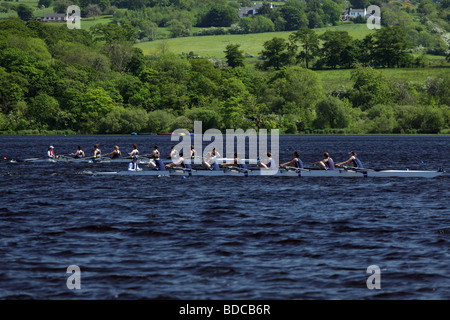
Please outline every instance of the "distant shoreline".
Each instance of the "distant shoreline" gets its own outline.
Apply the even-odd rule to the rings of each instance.
[[[135,136],[161,136],[156,134],[141,134],[121,133],[109,134],[99,133],[95,134],[81,133],[70,131],[59,130],[51,131],[36,132],[37,130],[16,131],[18,132],[10,131],[0,131],[0,136],[128,136],[126,135]],[[441,133],[349,133],[329,132],[289,133],[280,133],[279,136],[311,136],[315,135],[322,136],[320,135],[327,136],[415,136],[443,136],[450,135],[450,129],[446,129]],[[270,132],[270,128],[268,131]]]

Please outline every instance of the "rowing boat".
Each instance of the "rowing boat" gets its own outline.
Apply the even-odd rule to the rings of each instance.
[[[287,170],[281,169],[269,173],[268,170],[256,169],[252,170],[238,169],[239,168],[231,169],[227,168],[222,170],[189,170],[178,168],[165,171],[148,170],[138,171],[129,171],[97,172],[91,173],[97,176],[110,175],[155,176],[243,176],[261,176],[290,177],[378,177],[382,178],[393,177],[424,178],[433,178],[443,174],[442,170],[433,171],[417,170],[373,170],[368,169],[364,170],[340,169],[336,170],[321,170],[315,169]]]
[[[131,157],[116,158],[102,157],[92,158],[94,157],[78,158],[62,156],[55,158],[32,158],[20,160],[12,160],[10,161],[19,162],[42,163],[63,163],[67,162],[76,163],[127,163],[131,161]],[[139,160],[139,164],[144,165],[148,165],[152,158],[141,157]],[[235,158],[216,158],[219,163],[226,161],[233,161]],[[256,163],[256,160],[242,159],[243,161],[250,162],[252,161]],[[173,162],[170,160],[162,160],[167,163]],[[202,159],[198,160],[196,160],[202,162]],[[194,160],[191,161],[194,162]]]
[[[132,158],[119,158],[115,159],[104,157],[93,158],[93,157],[82,158],[64,157],[60,157],[56,158],[32,158],[21,160],[12,160],[10,161],[17,162],[42,163],[68,163],[66,162],[75,163],[109,163],[114,162],[119,163],[130,162]]]

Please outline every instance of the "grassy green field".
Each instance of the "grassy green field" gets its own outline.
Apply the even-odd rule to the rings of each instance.
[[[292,32],[291,30],[286,32],[276,32],[238,35],[227,35],[205,36],[178,38],[137,43],[136,47],[141,48],[145,54],[150,54],[158,51],[162,41],[165,41],[169,51],[176,53],[186,53],[193,52],[198,55],[204,57],[210,57],[225,58],[224,50],[229,43],[239,44],[246,55],[258,56],[263,47],[263,43],[275,37],[287,39]],[[367,28],[365,24],[345,24],[337,26],[315,29],[318,34],[322,34],[327,30],[340,30],[349,32],[350,36],[356,39],[361,39],[374,31]]]
[[[429,77],[437,77],[444,73],[450,73],[450,66],[445,67],[436,67],[414,68],[402,68],[398,69],[394,68],[390,69],[376,69],[378,70],[389,79],[407,81],[413,81],[419,83],[423,83]],[[337,90],[340,88],[344,89],[348,89],[352,87],[353,83],[351,76],[352,69],[337,69],[335,70],[319,70],[315,71],[318,75],[326,92]]]

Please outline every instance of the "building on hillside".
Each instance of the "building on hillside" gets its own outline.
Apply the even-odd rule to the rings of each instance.
[[[347,8],[343,10],[341,18],[341,21],[347,21],[351,19],[353,19],[359,16],[364,17],[367,15],[367,10],[365,9],[357,9]]]
[[[67,15],[63,13],[59,13],[55,14],[45,14],[44,17],[43,21],[46,22],[67,22]]]
[[[264,5],[261,3],[253,3],[255,4],[251,7],[245,7],[238,9],[238,14],[240,18],[252,16],[258,13],[258,10]],[[273,9],[273,5],[274,4],[270,3],[270,8]]]
[[[365,17],[367,15],[367,11],[364,7],[364,9],[355,9],[349,8],[349,10],[348,14],[350,18],[355,18],[359,16]]]

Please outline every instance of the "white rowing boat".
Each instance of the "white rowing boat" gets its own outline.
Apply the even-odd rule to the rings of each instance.
[[[127,163],[131,161],[131,158],[119,158],[115,159],[106,157],[102,157],[94,158],[92,157],[84,158],[62,157],[56,158],[32,158],[21,160],[11,160],[14,162],[18,162],[41,163]],[[145,164],[149,162],[145,160],[141,163]]]
[[[417,170],[381,170],[365,169],[358,170],[348,169],[326,170],[311,169],[289,170],[280,169],[273,172],[268,172],[268,170],[247,170],[239,169],[207,170],[188,170],[179,168],[163,171],[149,170],[135,171],[94,172],[92,174],[97,176],[108,175],[154,176],[242,176],[264,176],[287,177],[379,177],[383,178],[388,177],[428,178],[433,178],[443,174],[442,170],[433,171]]]
[[[127,163],[131,161],[131,157],[126,157],[114,158],[103,156],[105,157],[92,157],[78,158],[67,156],[59,156],[55,158],[32,158],[20,160],[13,160],[11,161],[18,162],[43,163],[64,163],[68,162],[73,163]],[[142,156],[139,160],[139,164],[145,165],[150,163],[149,162],[153,159]],[[233,161],[235,158],[217,158],[216,160],[220,163],[225,162]],[[254,162],[255,164],[258,160],[242,159],[241,160],[249,163]],[[164,162],[169,163],[173,161],[169,159],[165,159]],[[196,161],[198,162],[202,162],[202,158],[197,158]],[[192,164],[194,161],[192,158]]]

